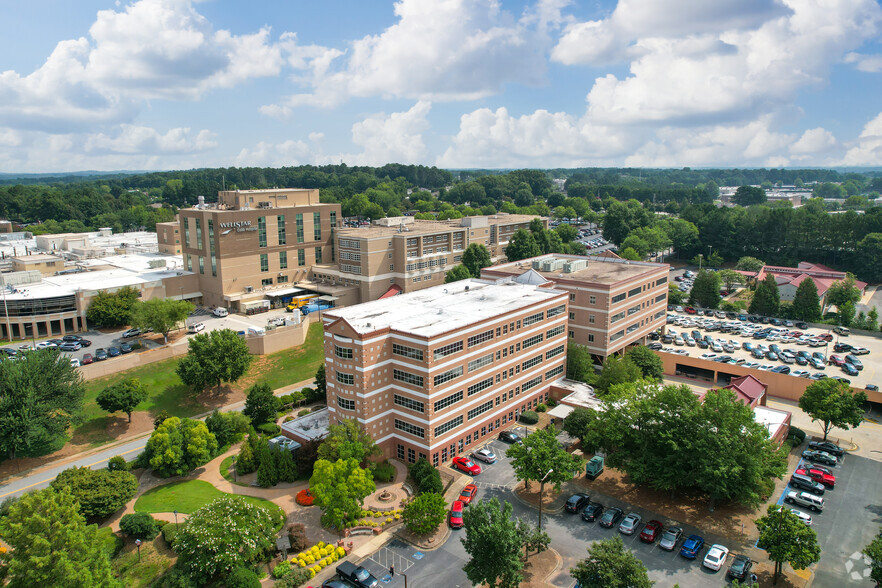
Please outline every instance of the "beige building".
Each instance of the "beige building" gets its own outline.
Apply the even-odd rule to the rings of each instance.
[[[340,214],[340,204],[320,204],[318,190],[296,189],[274,189],[268,190],[219,191],[217,204],[199,204],[195,207],[180,210],[179,232],[185,269],[197,275],[203,304],[226,307],[234,311],[243,312],[273,304],[279,305],[296,290],[293,285],[307,278],[313,265],[335,261],[334,234]]]
[[[180,237],[180,219],[179,217],[174,221],[160,223],[156,223],[156,228],[158,247],[159,253],[169,255],[182,255],[182,249]]]
[[[327,284],[355,290],[354,295],[339,294],[350,303],[363,302],[377,299],[387,293],[395,294],[416,291],[443,283],[447,271],[461,262],[463,252],[472,242],[486,246],[494,263],[504,258],[504,250],[515,231],[528,228],[535,216],[500,213],[495,215],[468,217],[443,221],[425,221],[406,216],[380,219],[368,227],[339,229],[337,237],[337,264],[313,267],[313,278],[321,284]],[[540,219],[547,229],[548,219]]]
[[[520,413],[548,399],[551,386],[563,379],[565,370],[568,293],[545,285],[524,284],[516,280],[479,280],[471,279],[345,308],[337,308],[324,313],[326,375],[330,423],[356,418],[383,450],[385,456],[412,463],[423,456],[436,466],[480,443],[515,421]]]
[[[551,254],[482,269],[482,277],[491,279],[519,276],[530,283],[541,284],[547,280],[553,283],[554,287],[569,292],[568,333],[571,342],[586,346],[598,363],[613,353],[620,353],[632,344],[645,344],[647,335],[665,324],[668,288],[669,266],[664,264],[623,260],[613,254],[586,256]]]
[[[34,270],[38,271],[43,275],[55,275],[56,273],[65,269],[64,259],[55,255],[49,254],[32,254],[29,255],[12,258],[12,270],[15,272]]]

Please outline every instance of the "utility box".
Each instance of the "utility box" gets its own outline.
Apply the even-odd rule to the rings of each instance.
[[[595,455],[586,465],[586,477],[592,480],[596,479],[604,470],[604,458],[600,456]]]

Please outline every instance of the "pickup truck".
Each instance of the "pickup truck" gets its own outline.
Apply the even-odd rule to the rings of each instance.
[[[344,580],[351,583],[358,588],[376,588],[379,584],[378,579],[368,572],[364,567],[358,566],[348,561],[343,561],[336,569],[337,574]]]

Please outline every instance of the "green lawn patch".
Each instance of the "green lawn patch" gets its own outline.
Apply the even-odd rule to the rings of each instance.
[[[144,541],[140,547],[140,562],[137,549],[127,549],[111,562],[112,567],[115,577],[121,581],[121,585],[130,588],[138,588],[150,586],[168,570],[174,563],[169,549],[165,547],[163,539],[158,537],[151,541]],[[158,547],[161,542],[162,547]]]
[[[206,504],[225,496],[234,496],[219,490],[209,483],[201,480],[190,480],[163,485],[150,490],[141,495],[137,500],[134,507],[136,512],[161,513],[177,511],[184,514],[190,514]],[[278,529],[285,520],[285,514],[281,507],[265,499],[247,496],[237,496],[250,503],[267,509],[276,521]]]
[[[274,390],[282,387],[313,378],[324,359],[323,332],[321,323],[312,323],[309,328],[305,342],[299,347],[288,349],[265,356],[263,362],[255,362],[245,379],[255,381],[264,381]]]

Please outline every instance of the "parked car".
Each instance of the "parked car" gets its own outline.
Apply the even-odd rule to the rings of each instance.
[[[99,348],[97,349],[96,349],[94,357],[96,361],[99,361],[106,360],[108,356],[107,351],[103,348]]]
[[[72,352],[77,351],[81,349],[81,345],[75,341],[64,342],[59,348],[61,352]]]
[[[120,344],[119,348],[121,353],[125,354],[129,353],[133,351],[131,344],[127,342],[124,342]]]
[[[122,333],[121,338],[127,338],[136,337],[141,335],[141,330],[138,328],[130,328]]]
[[[752,568],[753,562],[747,555],[736,555],[733,560],[732,564],[727,572],[727,576],[728,576],[734,579],[743,580],[748,580]]]
[[[813,450],[822,451],[836,457],[842,457],[845,451],[839,446],[829,441],[810,441],[808,445],[809,449]]]
[[[511,431],[503,431],[499,433],[498,438],[502,442],[510,444],[521,443],[522,441],[521,437],[517,434]]]
[[[472,501],[476,495],[478,490],[476,484],[467,484],[461,491],[459,496],[458,501],[462,502],[464,506],[468,506]]]
[[[704,545],[704,540],[702,537],[692,534],[684,542],[679,555],[688,559],[695,559],[703,547]]]
[[[856,355],[848,354],[845,358],[846,363],[854,366],[858,370],[862,370],[863,366],[862,362],[858,359]]]
[[[497,460],[497,456],[491,449],[487,448],[481,448],[471,454],[474,458],[489,464],[494,464]]]
[[[629,513],[622,521],[618,528],[620,532],[626,535],[631,535],[635,533],[641,521],[641,516],[636,513]]]
[[[857,355],[865,355],[870,353],[870,350],[864,347],[856,346],[852,346],[851,351],[852,354]]]
[[[791,491],[787,493],[784,501],[792,505],[798,505],[809,509],[815,512],[819,512],[823,510],[824,504],[824,499],[811,493]]]
[[[729,548],[719,544],[713,544],[710,548],[703,561],[703,566],[716,571],[719,571],[725,563],[729,553]]]
[[[813,520],[811,516],[796,509],[791,508],[790,511],[799,518],[801,522],[802,522],[807,526],[812,526]]]
[[[62,337],[62,341],[65,342],[76,342],[80,340],[80,336],[76,335],[66,335]]]
[[[653,543],[661,534],[663,530],[663,524],[657,520],[650,520],[644,527],[639,536],[640,540],[647,543]]]
[[[70,365],[73,367],[80,367],[80,360],[76,358],[70,358]]]
[[[454,529],[458,529],[463,527],[463,512],[464,506],[461,501],[454,501],[449,512],[448,522],[450,527]]]
[[[83,355],[81,362],[82,365],[92,364],[94,360],[92,355],[89,353],[87,353]]]
[[[379,585],[379,581],[363,567],[354,564],[348,561],[343,561],[336,569],[337,574],[344,580],[359,588],[377,588]]]
[[[90,340],[82,338],[79,341],[80,345],[85,348],[86,347],[90,347],[92,344],[91,340]]]
[[[834,351],[838,353],[841,352],[845,352],[845,353],[849,352],[853,349],[852,345],[845,343],[841,343],[839,342],[834,344]]]
[[[204,323],[199,322],[201,323],[196,323],[189,325],[188,329],[188,333],[192,334],[200,332],[205,329],[205,327]]]
[[[601,517],[599,523],[603,528],[611,528],[617,524],[624,516],[624,512],[619,507],[612,507],[607,510],[604,513]]]
[[[799,474],[794,473],[791,477],[789,484],[792,488],[807,491],[820,496],[825,493],[825,486],[809,477]]]
[[[114,346],[112,346],[107,349],[107,355],[110,357],[116,357],[120,355],[121,353],[118,347]]]
[[[589,522],[594,522],[602,515],[604,511],[604,506],[601,504],[596,502],[592,502],[587,505],[584,508],[581,515],[582,519]]]
[[[841,366],[843,372],[850,376],[858,376],[859,372],[857,367],[850,363],[846,363]]]
[[[570,497],[565,504],[566,511],[573,513],[577,513],[584,509],[584,508],[590,501],[590,495],[583,493],[577,493]]]
[[[845,361],[841,356],[837,355],[831,355],[829,359],[829,363],[838,367],[842,367],[845,363]]]
[[[822,451],[807,450],[802,452],[802,457],[809,461],[835,466],[838,461],[836,457],[826,452]]]
[[[673,526],[665,529],[661,536],[659,543],[659,548],[669,551],[673,551],[681,537],[682,537],[683,531],[680,527]]]
[[[481,473],[481,469],[479,465],[476,464],[466,457],[459,456],[453,458],[452,465],[454,468],[471,475],[477,475]]]

